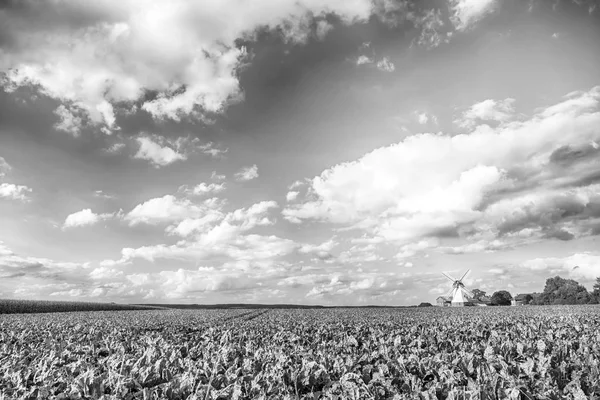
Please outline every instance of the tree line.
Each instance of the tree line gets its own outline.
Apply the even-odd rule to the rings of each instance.
[[[592,291],[588,291],[583,285],[572,279],[565,279],[559,276],[547,279],[543,292],[539,293],[525,294],[521,300],[523,304],[540,305],[564,305],[587,304],[600,304],[600,277],[597,278]],[[513,299],[512,295],[506,290],[495,291],[489,300],[490,305],[510,305]],[[487,298],[486,293],[478,288],[472,291],[474,299],[481,301]]]

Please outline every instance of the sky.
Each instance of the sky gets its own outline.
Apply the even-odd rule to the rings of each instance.
[[[490,293],[505,289],[514,294],[542,291],[547,278],[555,275],[575,279],[590,289],[600,271],[600,9],[598,1],[486,0],[208,0],[138,1],[16,0],[0,4],[0,298],[142,303],[284,303],[338,305],[407,305],[430,302],[452,289],[442,271],[457,277],[470,269],[465,286]]]

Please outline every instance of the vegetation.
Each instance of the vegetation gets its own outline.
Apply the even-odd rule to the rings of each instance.
[[[519,299],[522,304],[543,305],[571,305],[594,304],[600,303],[600,277],[597,278],[592,290],[590,293],[583,285],[572,279],[565,279],[559,276],[547,278],[543,293],[525,294]],[[513,298],[511,294],[505,290],[494,292],[489,305],[510,305]],[[485,298],[486,292],[479,289],[473,289],[473,299],[481,301]]]
[[[503,290],[494,293],[491,298],[491,304],[494,305],[506,306],[511,305],[511,302],[513,299],[512,295],[507,291]]]
[[[372,309],[252,310],[169,310],[15,315],[2,316],[0,322],[0,398],[19,399],[274,399],[600,399],[600,308],[588,306],[535,307]]]
[[[100,311],[123,310],[134,310],[153,309],[158,307],[141,306],[109,303],[79,302],[55,301],[23,300],[0,299],[0,314],[27,313],[41,313],[64,312],[87,311]]]

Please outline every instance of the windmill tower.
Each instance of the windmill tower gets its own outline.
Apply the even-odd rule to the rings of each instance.
[[[451,297],[451,305],[454,307],[459,307],[464,306],[468,303],[470,298],[473,298],[473,294],[468,290],[465,287],[462,281],[468,274],[471,270],[467,270],[467,272],[458,280],[445,273],[441,273],[452,282],[452,288],[446,297]]]

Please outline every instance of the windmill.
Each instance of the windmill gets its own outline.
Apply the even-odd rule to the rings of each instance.
[[[468,290],[465,287],[462,281],[468,274],[471,270],[467,270],[467,272],[458,280],[454,278],[448,274],[442,273],[448,279],[453,282],[452,288],[446,297],[451,297],[451,305],[455,307],[465,306],[470,300],[468,299],[473,298],[473,294]]]

